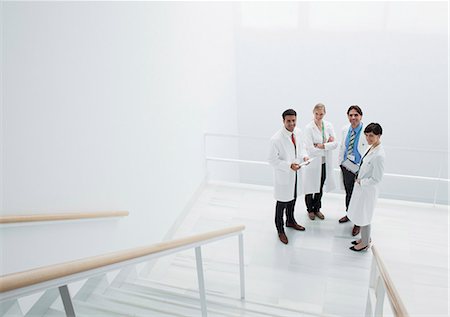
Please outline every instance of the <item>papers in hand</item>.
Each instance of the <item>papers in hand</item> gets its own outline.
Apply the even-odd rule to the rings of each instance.
[[[308,165],[309,163],[315,159],[316,158],[309,158],[307,161],[303,161],[303,162],[299,164],[300,167]]]

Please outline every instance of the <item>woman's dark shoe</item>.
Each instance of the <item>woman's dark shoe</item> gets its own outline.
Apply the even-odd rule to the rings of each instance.
[[[344,223],[349,221],[349,220],[347,216],[345,216],[339,219],[339,223]]]
[[[367,251],[369,249],[369,245],[367,245],[367,246],[360,249],[355,248],[355,246],[350,247],[349,249],[353,251],[359,252],[363,251]]]
[[[360,243],[360,242],[357,241],[359,240],[355,240],[351,242],[351,244],[356,245]],[[370,242],[372,241],[370,237],[369,243]]]

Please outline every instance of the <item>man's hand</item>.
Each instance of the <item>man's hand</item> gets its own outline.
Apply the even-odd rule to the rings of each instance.
[[[294,163],[292,163],[290,167],[292,170],[296,171],[300,169],[302,167],[298,164]]]

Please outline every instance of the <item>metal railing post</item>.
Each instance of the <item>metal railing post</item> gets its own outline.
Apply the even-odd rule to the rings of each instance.
[[[372,259],[370,274],[369,283],[369,287],[375,289],[376,285],[377,278],[378,274],[379,276],[375,255]]]
[[[67,285],[62,285],[64,286],[60,286],[59,289],[60,294],[64,307],[65,312],[67,317],[75,317],[76,315],[73,306],[69,291]]]
[[[437,199],[437,195],[439,187],[440,180],[439,182],[439,180],[441,176],[442,172],[443,163],[445,159],[445,157],[442,157],[442,159],[440,161],[438,173],[436,183],[434,187],[434,193],[433,202],[433,206],[436,207]]]
[[[244,258],[243,239],[243,235],[241,232],[238,236],[239,244],[239,260],[240,280],[240,285],[241,299],[245,299],[245,281],[244,262]]]
[[[385,294],[385,286],[383,281],[381,277],[379,277],[377,281],[377,285],[375,291],[375,296],[376,300],[374,312],[374,316],[378,317],[379,316],[383,316],[383,310]]]
[[[205,287],[203,269],[201,250],[201,246],[199,246],[195,248],[196,259],[196,263],[198,279],[199,289],[200,299],[201,305],[202,317],[207,317],[207,309],[206,302]]]

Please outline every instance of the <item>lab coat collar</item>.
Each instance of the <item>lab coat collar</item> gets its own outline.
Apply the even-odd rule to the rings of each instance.
[[[294,128],[294,131],[292,132],[288,131],[283,125],[282,132],[282,134],[286,137],[290,138],[293,132],[295,137],[296,136],[298,135],[298,131],[299,131],[297,127]]]
[[[353,129],[350,123],[349,130],[350,131],[354,131],[356,134],[360,132],[363,126],[363,122],[361,121],[359,125],[355,128]]]
[[[380,144],[372,150],[371,149],[370,153],[368,153],[366,157],[369,156],[370,156],[378,152],[382,149],[382,144]],[[369,151],[371,147],[370,147],[366,150]]]

